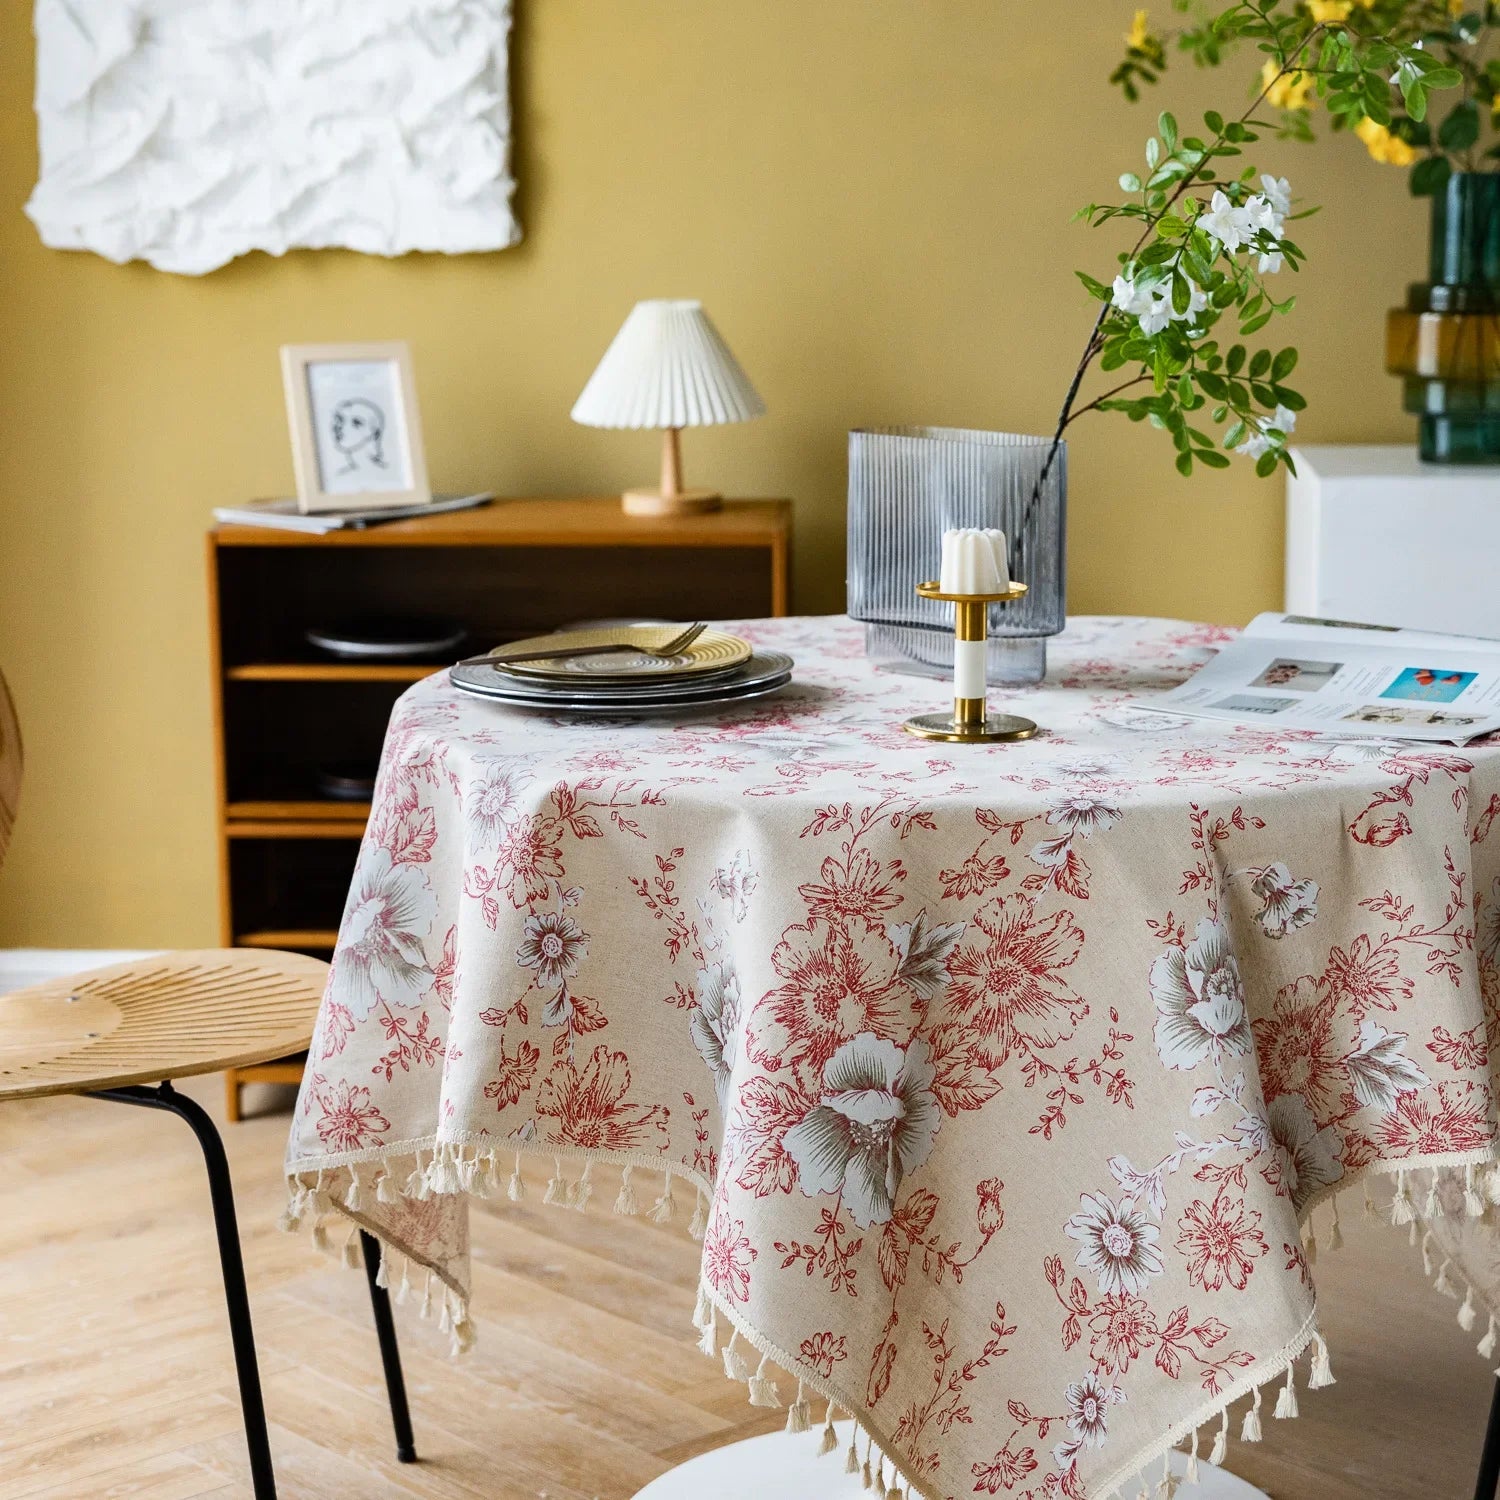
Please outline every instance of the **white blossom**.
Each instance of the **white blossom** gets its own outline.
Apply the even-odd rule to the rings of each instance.
[[[1196,227],[1206,232],[1220,243],[1227,252],[1234,253],[1253,237],[1253,228],[1246,208],[1235,207],[1221,190],[1215,190],[1209,209],[1196,220]]]
[[[1409,59],[1403,59],[1390,77],[1391,84],[1399,89],[1405,90],[1409,85],[1417,81],[1422,76],[1419,68]]]
[[[1255,419],[1255,425],[1242,443],[1232,451],[1256,460],[1278,445],[1276,441],[1267,435],[1272,429],[1289,437],[1295,428],[1296,414],[1282,405],[1278,405],[1273,414]]]
[[[1292,203],[1288,178],[1277,178],[1263,173],[1261,180],[1264,197],[1274,211],[1284,219],[1291,211]]]

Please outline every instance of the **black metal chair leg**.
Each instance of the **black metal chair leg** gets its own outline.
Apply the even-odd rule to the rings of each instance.
[[[1475,1492],[1475,1500],[1495,1500],[1500,1490],[1500,1381],[1497,1381],[1490,1409]]]
[[[154,1088],[134,1086],[98,1091],[89,1097],[167,1111],[184,1120],[196,1135],[205,1159],[217,1238],[255,1500],[276,1500],[276,1490],[230,1176],[222,1142],[210,1116],[190,1097],[177,1093],[167,1081]]]
[[[382,1253],[378,1239],[361,1229],[360,1240],[371,1299],[373,1316],[381,1355],[393,1426],[398,1460],[403,1463],[415,1463],[417,1459],[406,1391],[389,1296],[386,1288],[378,1284]]]

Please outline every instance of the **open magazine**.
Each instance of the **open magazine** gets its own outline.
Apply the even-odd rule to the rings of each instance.
[[[1186,684],[1138,706],[1189,716],[1356,735],[1461,743],[1500,730],[1500,641],[1271,613],[1257,615],[1239,638],[1219,650]]]

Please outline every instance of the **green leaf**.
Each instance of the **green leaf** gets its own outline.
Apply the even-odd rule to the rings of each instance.
[[[1257,462],[1256,467],[1256,473],[1258,477],[1267,477],[1274,472],[1277,465],[1277,455],[1274,449],[1263,454]]]
[[[1447,151],[1461,152],[1474,145],[1478,138],[1480,126],[1478,109],[1473,100],[1462,100],[1445,118],[1438,130],[1438,143]]]
[[[1210,110],[1205,113],[1204,118],[1205,124],[1210,132],[1215,135],[1221,134],[1224,128],[1224,122],[1222,117],[1218,112]]]
[[[1085,272],[1081,271],[1074,272],[1093,298],[1104,301],[1111,301],[1112,294],[1111,289]]]
[[[1269,351],[1262,349],[1256,352],[1250,362],[1248,373],[1252,381],[1260,380],[1272,366],[1272,357]]]
[[[1141,180],[1137,174],[1130,172],[1120,174],[1119,185],[1122,191],[1129,193],[1135,193],[1140,191],[1142,186]]]
[[[1211,468],[1218,469],[1228,468],[1231,460],[1223,454],[1209,449],[1197,450],[1195,455],[1198,460]]]
[[[1240,331],[1241,337],[1249,337],[1261,329],[1269,322],[1272,315],[1270,312],[1265,312],[1249,320],[1241,325]]]
[[[1411,194],[1415,196],[1436,195],[1444,190],[1452,171],[1451,165],[1444,156],[1430,156],[1420,161],[1413,167],[1409,183]]]
[[[1295,348],[1287,347],[1277,353],[1271,365],[1271,373],[1273,381],[1279,382],[1292,372],[1298,362],[1298,352]]]
[[[1193,469],[1193,456],[1191,452],[1183,451],[1178,453],[1175,463],[1177,471],[1184,477],[1190,477]]]
[[[1158,128],[1161,137],[1169,152],[1175,152],[1178,142],[1178,126],[1175,117],[1169,112],[1163,111],[1159,117]]]

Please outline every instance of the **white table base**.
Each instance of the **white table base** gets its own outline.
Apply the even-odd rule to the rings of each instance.
[[[840,1424],[840,1450],[818,1458],[816,1434],[797,1437],[775,1433],[730,1444],[687,1461],[657,1478],[637,1493],[633,1500],[870,1500],[858,1476],[844,1473],[842,1450],[849,1441],[849,1424]],[[1180,1491],[1183,1500],[1269,1500],[1265,1493],[1224,1470],[1200,1462],[1200,1485]],[[1185,1455],[1174,1454],[1174,1468],[1181,1475]],[[1161,1462],[1155,1460],[1151,1468],[1159,1475]]]

